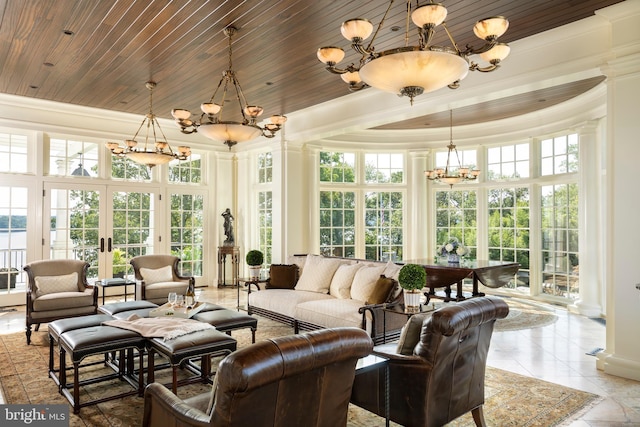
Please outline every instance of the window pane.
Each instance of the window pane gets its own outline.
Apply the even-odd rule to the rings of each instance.
[[[401,184],[404,180],[404,158],[402,154],[379,153],[371,154],[365,154],[365,182],[370,183],[388,183]]]
[[[333,191],[320,191],[320,197],[321,203],[327,208],[320,211],[320,253],[326,256],[343,256],[347,253],[355,253],[355,220],[355,208],[354,203],[355,197],[355,193],[351,192]]]
[[[578,186],[574,184],[542,186],[542,194],[541,207],[546,214],[542,216],[542,223],[541,236],[543,249],[542,288],[543,293],[570,299],[577,299],[579,290],[579,282],[578,233],[577,222],[568,219],[577,214],[578,202]]]
[[[173,193],[171,196],[171,253],[181,259],[180,267],[182,275],[189,276],[203,276],[202,267],[204,255],[203,225],[204,223],[203,212],[200,208],[204,203],[204,197],[200,195]]]
[[[351,153],[325,152],[320,152],[320,178],[321,182],[355,182],[355,155]]]
[[[543,140],[541,143],[541,175],[546,176],[556,174],[574,173],[578,171],[578,141],[579,139],[577,134],[564,135],[550,139]]]
[[[4,133],[0,133],[0,162],[3,172],[20,173],[24,173],[28,172],[27,167],[28,166],[27,159],[27,135]]]
[[[201,156],[200,154],[192,153],[190,157],[186,160],[181,161],[179,160],[172,160],[169,164],[169,181],[175,183],[190,183],[197,184],[201,182],[202,169]]]

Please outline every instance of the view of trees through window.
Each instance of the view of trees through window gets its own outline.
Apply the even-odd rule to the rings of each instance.
[[[463,245],[468,248],[470,252],[467,257],[472,258],[476,258],[477,245],[477,191],[465,190],[455,190],[436,191],[435,197],[436,201],[436,226],[435,230],[436,236],[435,249],[448,242],[450,238],[455,238]]]
[[[574,299],[578,296],[579,269],[578,246],[578,186],[574,184],[542,186],[541,214],[542,252],[542,293]]]
[[[488,246],[489,260],[517,262],[521,265],[517,278],[506,287],[517,288],[524,292],[529,293],[530,248],[530,203],[529,190],[526,186],[525,187],[511,188],[489,189],[488,194]]]
[[[272,217],[273,213],[272,200],[272,191],[260,191],[258,194],[258,210],[259,244],[259,249],[263,252],[265,260],[264,261],[264,265],[269,266],[272,262]]]
[[[266,269],[272,263],[273,249],[273,239],[272,235],[273,231],[273,194],[271,190],[266,188],[273,182],[273,157],[271,152],[266,152],[258,154],[257,161],[258,184],[260,187],[258,194],[257,212],[258,218],[258,245],[259,249],[264,255],[264,265]]]
[[[400,192],[366,192],[364,197],[365,213],[365,258],[371,260],[403,260],[403,194]]]
[[[327,187],[320,190],[319,234],[320,240],[320,254],[347,257],[356,257],[358,253],[363,253],[366,259],[375,260],[391,259],[400,261],[403,256],[403,236],[404,192],[399,190],[405,186],[404,155],[397,153],[361,153],[321,152],[319,163],[320,182]],[[354,184],[354,190],[345,190],[340,188],[340,183]],[[358,182],[358,170],[362,175],[365,182]],[[359,237],[357,230],[364,230]],[[391,192],[389,187],[399,189]]]
[[[578,298],[579,261],[578,256],[578,185],[572,182],[569,175],[578,172],[578,134],[567,134],[539,141],[539,171],[532,175],[530,171],[531,146],[527,143],[504,145],[487,149],[487,173],[484,180],[489,184],[485,189],[481,182],[477,183],[473,190],[458,190],[455,185],[451,190],[435,190],[436,215],[435,222],[436,248],[450,237],[455,237],[471,250],[468,258],[475,258],[477,254],[477,219],[486,215],[487,226],[488,260],[519,262],[520,268],[518,274],[507,287],[527,294],[536,293],[538,289],[531,290],[531,269],[533,264],[540,266],[534,277],[541,277],[540,293],[570,299]],[[531,224],[531,194],[534,190],[540,192],[540,224]],[[525,180],[529,182],[516,186],[494,188],[495,182]],[[487,212],[478,212],[478,194],[486,194],[487,202]],[[532,239],[539,237],[542,250],[536,254],[531,253]],[[549,176],[558,182],[547,186]]]
[[[355,217],[356,213],[356,207],[355,192],[351,191],[320,191],[320,253],[325,256],[356,257]]]
[[[171,254],[180,258],[181,262],[179,266],[182,275],[187,276],[202,276],[203,272],[204,246],[203,236],[204,232],[204,196],[196,194],[184,194],[176,193],[171,195]]]

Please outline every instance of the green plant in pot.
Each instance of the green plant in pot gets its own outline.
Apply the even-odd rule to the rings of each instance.
[[[264,261],[264,255],[261,251],[257,250],[250,250],[246,255],[246,262],[249,267],[250,277],[252,279],[258,279],[260,273],[261,267]]]
[[[405,264],[399,272],[398,281],[400,285],[404,290],[405,311],[410,312],[418,312],[420,309],[421,290],[426,286],[426,271],[423,266],[416,264]]]

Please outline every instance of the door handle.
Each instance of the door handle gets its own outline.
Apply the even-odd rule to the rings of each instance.
[[[108,252],[111,252],[112,250],[112,239],[110,238],[108,238]]]
[[[104,238],[101,238],[100,241],[100,252],[104,252]]]

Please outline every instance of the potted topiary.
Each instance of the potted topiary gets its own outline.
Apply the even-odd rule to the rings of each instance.
[[[426,271],[423,266],[416,264],[405,264],[399,272],[398,281],[400,285],[404,290],[405,312],[418,312],[420,309],[420,302],[421,294],[420,290],[426,286]]]
[[[250,250],[246,255],[246,262],[249,267],[250,278],[255,280],[259,278],[261,267],[264,261],[264,256],[262,252],[258,250]]]

